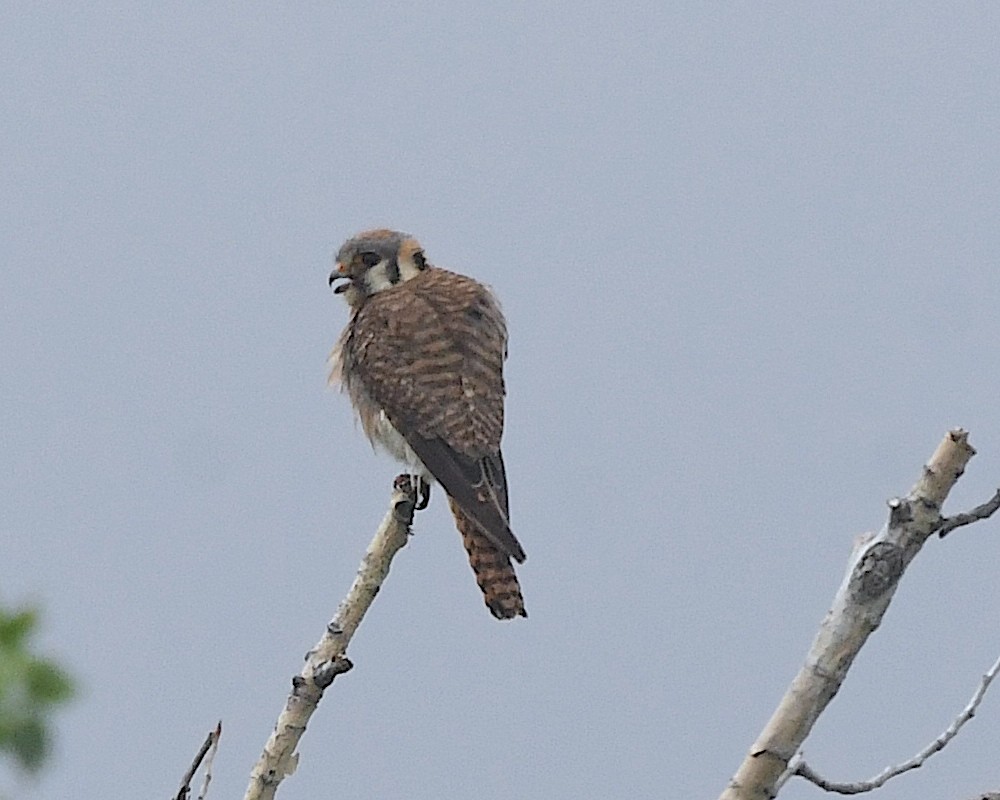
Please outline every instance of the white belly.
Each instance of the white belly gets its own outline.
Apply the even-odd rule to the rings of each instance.
[[[330,380],[331,384],[340,383],[350,396],[358,418],[367,436],[375,447],[383,449],[407,467],[410,474],[421,477],[428,483],[434,483],[433,476],[408,444],[365,390],[361,382],[346,379],[343,349],[345,331],[331,355],[331,369]]]
[[[412,474],[420,476],[429,482],[433,482],[433,478],[423,463],[401,435],[386,417],[383,411],[379,411],[375,423],[372,440],[399,461],[406,465]]]

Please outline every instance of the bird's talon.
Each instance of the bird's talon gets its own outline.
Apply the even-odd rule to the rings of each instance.
[[[414,476],[413,480],[415,485],[414,488],[417,496],[417,500],[413,510],[423,510],[428,507],[430,498],[430,484],[420,476]]]

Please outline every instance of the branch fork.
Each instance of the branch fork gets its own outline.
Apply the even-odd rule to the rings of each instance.
[[[801,746],[826,707],[839,690],[857,654],[881,622],[904,571],[933,533],[943,536],[957,527],[987,518],[1000,507],[1000,490],[990,501],[966,513],[943,519],[939,510],[975,452],[962,428],[950,431],[940,443],[908,495],[889,501],[889,518],[880,532],[857,543],[842,583],[799,672],[719,800],[772,800],[787,779],[796,773],[836,792],[831,782],[820,783],[801,756]],[[909,770],[945,745],[955,733],[940,736]],[[956,730],[975,712],[976,698],[966,709],[967,718],[952,726]],[[980,690],[984,693],[993,675],[988,674]]]

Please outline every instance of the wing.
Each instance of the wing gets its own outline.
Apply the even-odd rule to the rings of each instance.
[[[509,525],[507,487],[500,445],[503,427],[504,400],[503,363],[506,351],[506,327],[500,308],[487,288],[469,278],[437,268],[431,268],[394,288],[376,293],[359,309],[343,347],[343,357],[350,362],[343,373],[362,383],[364,391],[382,410],[447,493],[503,552],[521,562],[526,556]]]
[[[467,457],[456,451],[439,438],[428,439],[419,435],[403,434],[408,443],[434,477],[442,484],[448,494],[463,511],[479,525],[487,536],[502,552],[520,562],[524,562],[526,555],[509,525],[506,482],[501,452],[478,459]]]

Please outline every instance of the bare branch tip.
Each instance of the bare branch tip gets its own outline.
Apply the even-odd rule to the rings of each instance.
[[[957,427],[949,432],[949,436],[954,443],[967,451],[970,457],[975,455],[977,451],[975,449],[968,441],[969,432],[961,427]]]
[[[175,800],[186,800],[190,795],[191,789],[190,785],[196,772],[202,764],[212,747],[217,744],[221,731],[221,720],[214,730],[210,731],[188,770],[183,777],[181,786],[175,796]]]

